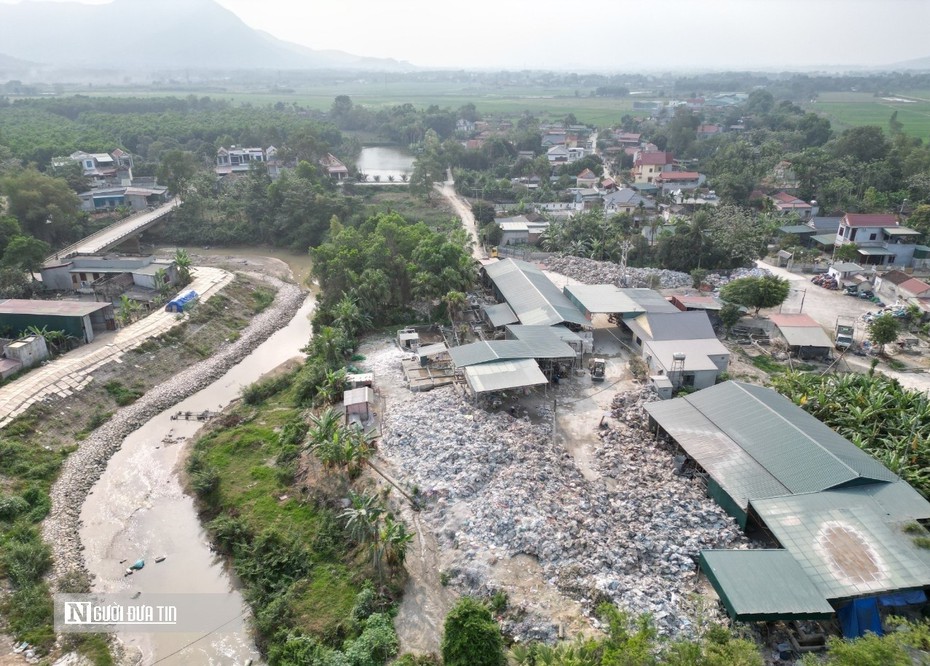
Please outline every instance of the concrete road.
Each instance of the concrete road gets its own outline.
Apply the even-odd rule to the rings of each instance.
[[[93,380],[93,371],[110,362],[119,362],[124,353],[138,346],[148,339],[162,334],[177,325],[183,320],[182,316],[159,309],[143,319],[117,331],[97,334],[92,342],[68,353],[0,387],[0,428],[5,427],[11,420],[25,411],[30,406],[47,398],[66,397],[82,389]],[[233,274],[216,268],[198,267],[194,269],[194,281],[184,289],[196,290],[204,302],[234,278]]]
[[[864,313],[878,311],[878,306],[873,303],[845,295],[842,291],[835,291],[822,288],[810,282],[810,276],[796,274],[762,261],[756,261],[757,266],[788,280],[792,290],[788,298],[781,308],[763,311],[764,314],[781,313],[805,313],[823,326],[832,341],[837,319],[843,317],[854,318],[856,322],[855,339],[860,342],[868,338],[867,324],[860,318]],[[930,376],[926,373],[905,373],[897,372],[882,364],[877,370],[896,379],[904,386],[911,389],[930,392]],[[843,361],[850,370],[860,371],[870,369],[870,359],[847,354]]]

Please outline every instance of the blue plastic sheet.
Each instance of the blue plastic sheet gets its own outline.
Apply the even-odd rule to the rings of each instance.
[[[858,599],[839,609],[837,613],[845,638],[856,638],[871,632],[879,636],[884,634],[882,627],[878,609],[878,599],[873,597],[864,599]]]

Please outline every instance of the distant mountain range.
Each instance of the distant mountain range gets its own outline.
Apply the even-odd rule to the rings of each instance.
[[[281,40],[248,26],[233,13],[211,0],[115,0],[110,4],[92,5],[73,3],[26,2],[0,5],[0,61],[0,71],[17,66],[25,68],[38,63],[55,67],[127,70],[238,69],[346,69],[376,71],[407,71],[416,69],[407,63],[389,59],[366,58],[339,51],[313,49]]]

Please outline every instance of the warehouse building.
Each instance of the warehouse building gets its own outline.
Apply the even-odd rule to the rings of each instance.
[[[51,331],[63,331],[75,339],[85,343],[91,342],[97,333],[116,329],[115,315],[112,303],[107,302],[73,301],[56,300],[50,301],[23,299],[8,299],[0,302],[0,331],[12,332],[17,338],[19,333],[33,327],[39,329],[46,328]]]
[[[925,588],[930,587],[930,550],[921,547],[915,533],[927,534],[921,525],[930,519],[930,504],[916,490],[862,450],[771,389],[730,381],[684,397],[645,405],[653,428],[668,435],[706,476],[708,493],[742,525],[760,528],[781,546],[779,550],[702,551],[701,565],[731,616],[738,620],[818,619],[837,612],[846,636],[860,635],[866,630],[881,631],[878,606],[926,602]]]
[[[577,330],[589,326],[589,322],[573,303],[534,265],[519,260],[507,259],[484,266],[484,270],[499,300],[506,302],[522,325],[545,325],[550,326],[562,324]]]

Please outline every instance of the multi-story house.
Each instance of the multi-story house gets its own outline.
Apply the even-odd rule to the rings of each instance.
[[[841,220],[836,237],[835,248],[850,244],[856,244],[859,257],[855,261],[861,265],[882,266],[912,266],[915,249],[920,246],[916,245],[921,233],[902,226],[894,214],[855,214],[847,213]]]

